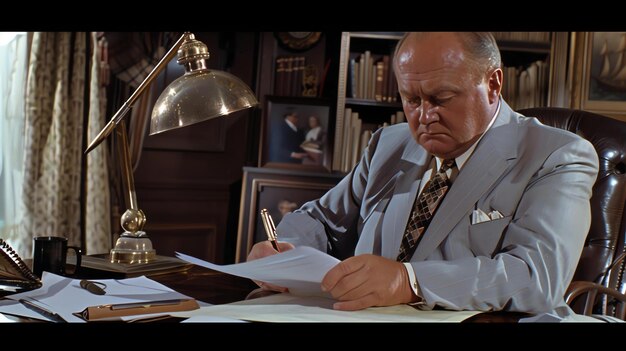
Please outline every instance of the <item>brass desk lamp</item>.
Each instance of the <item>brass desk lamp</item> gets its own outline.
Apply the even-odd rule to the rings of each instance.
[[[225,115],[258,105],[255,95],[245,83],[233,75],[223,71],[207,69],[206,61],[210,56],[206,45],[200,41],[196,40],[193,34],[185,32],[170,49],[86,149],[85,154],[95,149],[114,129],[119,138],[118,151],[121,164],[123,183],[125,187],[125,200],[128,208],[121,218],[121,225],[124,231],[111,251],[110,259],[111,263],[146,263],[155,259],[156,253],[148,236],[143,230],[147,218],[138,206],[128,148],[127,133],[123,119],[139,97],[173,57],[178,49],[178,63],[185,67],[186,73],[174,81],[161,93],[152,111],[150,129],[151,135]]]

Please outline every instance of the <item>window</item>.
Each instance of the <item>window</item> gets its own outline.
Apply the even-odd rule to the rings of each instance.
[[[0,236],[11,243],[17,233],[17,225],[21,219],[19,202],[22,188],[25,103],[26,78],[27,74],[27,36],[25,32],[0,32]]]

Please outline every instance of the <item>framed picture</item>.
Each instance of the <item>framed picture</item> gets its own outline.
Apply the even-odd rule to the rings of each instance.
[[[602,114],[626,116],[626,32],[586,32],[584,40],[584,48],[585,56],[583,62],[581,104],[582,109]]]
[[[309,170],[331,172],[332,143],[334,128],[331,116],[333,116],[330,102],[326,99],[312,98],[266,96],[267,105],[264,113],[259,162],[260,166]]]
[[[281,169],[244,167],[243,185],[240,209],[239,224],[236,253],[236,262],[244,261],[253,244],[267,239],[267,235],[261,220],[260,210],[266,208],[277,227],[284,215],[297,209],[310,200],[318,199],[341,180],[343,176],[336,174],[324,174],[293,171]]]

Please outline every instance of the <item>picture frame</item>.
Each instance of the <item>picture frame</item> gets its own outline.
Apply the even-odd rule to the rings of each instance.
[[[626,53],[626,32],[585,32],[584,37],[584,55],[582,67],[581,96],[581,109],[601,114],[624,118],[626,114],[626,57],[619,58]]]
[[[261,145],[259,149],[259,165],[263,167],[285,168],[324,172],[331,172],[334,134],[334,111],[332,105],[328,99],[318,98],[296,97],[267,96],[262,122]]]
[[[254,244],[261,241],[267,240],[267,235],[261,220],[260,212],[263,207],[267,209],[277,227],[285,214],[299,208],[308,201],[318,199],[338,183],[344,176],[340,174],[323,174],[300,171],[294,171],[282,169],[244,167],[244,172],[239,217],[239,222],[235,258],[236,262],[243,262]]]

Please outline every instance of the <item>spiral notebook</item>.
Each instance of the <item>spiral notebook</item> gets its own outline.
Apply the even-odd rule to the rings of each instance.
[[[41,287],[42,283],[38,278],[23,261],[7,242],[0,238],[0,296],[12,293],[20,292],[35,289]]]

